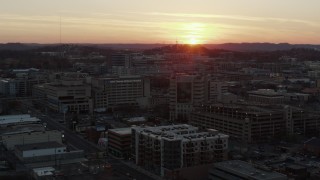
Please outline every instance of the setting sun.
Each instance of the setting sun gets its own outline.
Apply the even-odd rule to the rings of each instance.
[[[195,38],[191,38],[188,43],[189,44],[194,45],[199,44],[199,40]]]
[[[204,36],[206,36],[206,32],[208,29],[206,25],[201,23],[187,23],[189,24],[185,24],[184,28],[183,28],[185,32],[184,31],[185,35],[184,38],[186,43],[189,44],[194,45],[198,44],[202,44],[203,42]]]

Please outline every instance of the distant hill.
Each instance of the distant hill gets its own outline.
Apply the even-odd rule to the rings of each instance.
[[[125,50],[123,49],[136,50],[144,50],[149,49],[158,48],[169,45],[167,44],[85,44],[88,46],[93,46],[101,48],[112,49],[120,49]]]
[[[209,44],[203,45],[209,49],[222,49],[234,51],[268,51],[287,50],[301,48],[307,48],[320,50],[320,45],[302,44],[295,44],[281,43],[277,44],[273,43],[227,43],[223,44]]]
[[[204,44],[203,47],[210,49],[222,49],[232,51],[266,51],[287,50],[299,48],[306,48],[320,50],[320,45],[302,44],[295,44],[281,43],[277,44],[273,43],[227,43],[223,44]],[[140,50],[155,49],[170,46],[170,44],[96,44],[84,43],[82,44],[72,44],[74,45],[90,47],[94,47],[104,49],[118,49],[123,50],[127,49],[132,50]],[[30,50],[35,49],[41,47],[45,47],[56,46],[59,44],[42,44],[30,43],[26,44],[22,43],[8,43],[4,44],[0,44],[0,50],[15,50],[19,51],[24,50]]]
[[[156,53],[184,53],[186,52],[198,54],[207,54],[211,51],[209,49],[202,45],[194,45],[180,44],[178,45],[174,44],[176,45],[168,45],[156,48],[150,49],[145,50],[144,52],[151,54]]]
[[[298,44],[278,43],[280,44],[272,43],[226,43],[222,44],[204,44],[203,46],[207,48],[208,49],[221,49],[233,51],[270,51],[283,50],[287,50],[299,48],[305,48],[316,49],[320,50],[320,45],[302,44]],[[142,50],[159,48],[168,46],[171,44],[85,44],[88,46],[93,46],[101,48],[114,49],[131,49]]]
[[[11,50],[16,51],[31,50],[42,46],[44,45],[38,44],[32,44],[16,43],[6,43],[4,44],[0,44],[0,50]]]

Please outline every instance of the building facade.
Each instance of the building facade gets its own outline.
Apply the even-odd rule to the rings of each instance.
[[[51,131],[33,132],[23,133],[15,134],[3,135],[1,138],[2,142],[7,149],[9,150],[13,150],[16,145],[22,145],[29,144],[46,142],[55,141],[59,143],[62,143],[62,134],[60,131],[54,130],[49,130]]]
[[[118,158],[122,158],[127,159],[131,156],[131,128],[118,128],[116,129],[109,129],[108,132],[108,153]]]
[[[263,104],[283,104],[284,102],[284,95],[280,93],[273,91],[275,90],[269,89],[260,89],[256,91],[252,91],[248,92],[249,97],[249,101],[255,102]]]
[[[291,135],[296,134],[313,135],[313,136],[317,135],[320,131],[320,122],[319,115],[314,114],[300,108],[293,107],[291,106],[285,105],[283,108],[283,113],[284,119],[286,122],[286,130],[287,134]]]
[[[170,120],[174,121],[183,122],[187,122],[189,119],[189,115],[193,110],[194,105],[198,105],[204,103],[205,99],[206,90],[205,85],[206,81],[205,77],[198,75],[177,74],[170,78],[170,87],[169,91],[170,99],[169,103],[170,115]]]
[[[66,146],[54,141],[50,141],[52,142],[36,143],[24,145],[16,145],[15,148],[15,153],[17,156],[17,157],[21,159],[26,158],[42,156],[55,155],[62,154],[66,152]]]
[[[0,116],[0,127],[3,128],[8,128],[9,126],[22,125],[35,124],[39,124],[41,123],[40,119],[36,118],[37,117],[32,117],[28,114],[23,114],[19,115],[6,115]]]
[[[29,77],[10,79],[1,79],[0,82],[0,94],[7,96],[14,97],[25,97],[32,96],[32,89],[34,85],[41,84],[48,82],[48,78],[47,80],[46,76],[37,76],[35,77]]]
[[[111,76],[113,77],[100,78],[92,79],[93,92],[94,104],[94,110],[101,109],[112,109],[117,107],[126,106],[132,106],[130,107],[138,106],[137,100],[141,98],[150,98],[150,84],[149,79],[138,76]]]
[[[208,84],[209,88],[208,95],[208,100],[212,103],[217,102],[222,100],[223,94],[228,92],[228,84],[224,82],[218,81],[209,81]]]
[[[111,54],[111,65],[114,67],[121,67],[128,68],[132,66],[132,60],[133,56],[131,54],[123,52],[119,52],[117,53]]]
[[[288,106],[272,106],[262,107],[250,105],[240,105],[242,104],[234,105],[230,104],[228,105],[217,104],[213,105],[201,106],[195,109],[195,111],[191,113],[191,117],[190,124],[202,128],[211,128],[216,129],[233,137],[248,143],[255,143],[271,141],[273,138],[283,136],[287,134],[316,134],[319,130],[319,117],[311,114],[300,109]]]
[[[196,107],[203,104],[221,102],[224,94],[228,93],[228,84],[222,81],[218,81],[215,76],[209,75],[199,75],[177,74],[170,77],[169,99],[170,120],[174,121],[183,122],[188,122],[190,119],[190,114],[194,109]]]
[[[132,155],[137,165],[141,166],[148,170],[163,176],[169,172],[171,172],[181,168],[190,167],[221,161],[227,159],[228,140],[228,136],[220,133],[215,130],[210,130],[207,132],[199,132],[197,127],[191,126],[192,125],[180,124],[182,125],[177,125],[153,127],[144,127],[142,126],[132,127]]]
[[[233,137],[246,142],[250,143],[267,141],[274,137],[278,135],[285,134],[285,127],[286,125],[284,120],[282,111],[275,111],[267,109],[250,106],[234,105],[212,105],[210,106],[203,106],[196,109],[191,115],[191,119],[190,123],[195,126],[205,128],[211,128],[216,129]]]
[[[45,100],[39,100],[39,103],[42,104],[46,103],[47,107],[51,110],[57,112],[61,112],[65,111],[77,113],[89,113],[93,111],[93,106],[91,96],[91,85],[84,83],[82,79],[75,79],[64,79],[56,82],[39,85],[34,87],[34,98],[44,98]]]

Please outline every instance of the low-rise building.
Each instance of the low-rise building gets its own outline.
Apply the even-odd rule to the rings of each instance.
[[[29,75],[24,77],[10,78],[4,78],[6,79],[0,78],[0,94],[11,97],[24,97],[31,96],[32,94],[32,89],[34,85],[41,84],[48,82],[48,79],[46,75],[41,75],[33,76]]]
[[[285,172],[288,176],[290,178],[297,180],[308,179],[309,175],[308,170],[308,168],[304,166],[296,164],[290,164],[285,167]]]
[[[129,125],[136,125],[145,124],[147,121],[148,120],[144,117],[131,117],[133,118],[128,118],[122,119]]]
[[[22,160],[25,158],[35,157],[34,158],[41,156],[55,155],[62,154],[66,152],[66,146],[57,142],[53,141],[48,141],[50,142],[36,143],[29,144],[23,145],[16,145],[15,148],[15,153],[18,158]]]
[[[246,162],[238,160],[230,160],[232,161],[227,161],[216,163],[215,163],[213,168],[209,171],[209,179],[212,180],[223,180],[221,179],[228,180],[242,179],[245,180],[287,180],[287,176],[283,174],[273,171],[266,167],[250,164]]]
[[[53,177],[54,176],[55,168],[51,167],[39,167],[41,168],[36,168],[32,169],[33,176],[35,180],[49,179]]]
[[[315,137],[311,137],[313,138],[307,140],[307,141],[304,142],[304,150],[313,154],[317,156],[319,156],[320,154],[320,139]]]
[[[256,102],[263,104],[282,104],[284,101],[284,95],[280,93],[273,91],[275,90],[269,89],[258,89],[260,90],[252,91],[248,92],[249,97],[249,101]]]
[[[1,140],[5,147],[9,150],[13,150],[16,145],[24,145],[29,144],[46,142],[55,141],[59,143],[62,143],[62,134],[60,131],[56,130],[48,130],[50,131],[32,132],[23,133],[15,134],[3,135],[1,136]]]
[[[49,165],[57,165],[62,163],[65,164],[71,163],[78,162],[82,160],[86,160],[82,157],[84,157],[83,150],[72,151],[68,151],[66,145],[53,141],[48,141],[50,142],[35,143],[22,145],[16,145],[14,151],[15,155],[23,162],[28,166],[33,167],[39,166],[36,164],[39,163],[45,163]]]
[[[10,135],[24,133],[29,133],[39,131],[45,131],[45,126],[43,124],[39,124],[35,123],[37,124],[21,124],[10,126],[0,127],[0,137],[4,135]]]
[[[126,159],[130,157],[131,155],[131,128],[119,128],[115,129],[109,129],[108,132],[108,153],[118,158],[124,158]]]
[[[32,117],[28,114],[24,114],[20,115],[6,115],[0,116],[0,127],[4,127],[16,125],[31,124],[37,124],[41,122],[40,119],[36,118],[37,117]]]

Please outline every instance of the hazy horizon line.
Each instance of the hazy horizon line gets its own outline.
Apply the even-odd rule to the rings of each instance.
[[[56,45],[63,44],[61,45],[68,44],[84,44],[103,45],[127,45],[131,44],[142,45],[154,45],[158,44],[169,45],[177,45],[175,44],[184,45],[210,45],[229,44],[274,44],[281,45],[279,44],[298,45],[320,45],[320,43],[317,44],[313,43],[298,43],[280,42],[232,42],[214,43],[201,43],[197,44],[181,43],[142,43],[138,42],[136,43],[132,42],[124,43],[118,42],[120,43],[113,42],[115,43],[107,43],[109,42],[103,43],[84,42],[67,42],[57,43],[59,42],[51,43],[29,42],[0,42],[0,44],[31,44]]]

